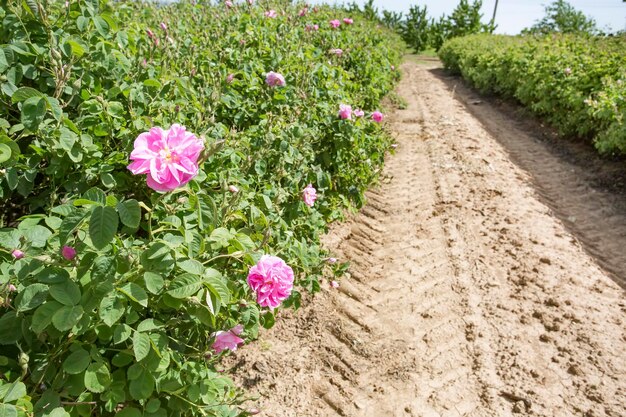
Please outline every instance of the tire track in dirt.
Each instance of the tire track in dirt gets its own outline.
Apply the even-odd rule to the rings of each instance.
[[[263,334],[260,343],[243,348],[230,358],[239,383],[261,397],[253,402],[268,416],[505,416],[517,413],[546,416],[626,416],[626,361],[623,293],[586,254],[546,206],[538,201],[526,174],[511,163],[503,149],[447,91],[444,84],[425,69],[409,62],[403,65],[404,77],[398,89],[408,102],[407,109],[394,112],[390,123],[397,136],[397,154],[388,158],[381,184],[367,194],[368,204],[348,222],[334,227],[325,240],[337,257],[351,262],[350,271],[337,290],[326,289],[297,313],[283,312],[274,329]]]

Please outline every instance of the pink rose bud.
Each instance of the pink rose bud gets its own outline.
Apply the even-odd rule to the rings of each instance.
[[[354,116],[357,117],[362,117],[366,114],[365,113],[363,110],[359,109],[355,109],[353,112]]]
[[[226,0],[225,3],[226,7],[229,8],[229,9],[233,7],[233,5],[232,1]]]
[[[227,75],[226,81],[229,85],[230,84],[233,82],[235,74],[231,73]]]
[[[160,25],[161,29],[165,31],[167,31],[167,25],[163,22],[161,22]]]
[[[313,30],[316,31],[320,30],[319,29],[319,25],[318,24],[314,24],[313,26]]]
[[[252,6],[254,4],[254,0],[247,0],[248,5]]]
[[[185,127],[174,123],[169,129],[165,130],[159,127],[153,127],[147,132],[141,133],[134,142],[134,148],[130,155],[131,162],[127,168],[135,175],[147,174],[147,186],[159,192],[168,192],[185,185],[198,174],[198,159],[204,148],[204,142],[192,133],[187,131]]]
[[[341,22],[339,20],[335,19],[330,21],[329,22],[332,28],[338,28],[341,24]]]
[[[239,41],[240,45],[244,45],[246,43],[245,39],[242,39]]]
[[[306,205],[310,206],[311,208],[314,204],[314,203],[317,198],[316,189],[311,185],[313,184],[308,184],[304,189],[302,193],[302,198]]]
[[[276,18],[277,16],[277,14],[275,10],[271,9],[272,10],[267,11],[264,13],[266,17],[271,18]]]
[[[572,72],[571,68],[568,67],[564,69],[564,72],[566,75],[570,75]]]
[[[395,65],[391,65],[391,69],[392,71],[395,70]]]
[[[65,3],[65,8],[69,8],[70,3],[71,2],[67,1]]]
[[[25,255],[24,252],[18,249],[14,249],[12,252],[12,256],[17,260],[24,258]]]
[[[257,415],[261,413],[262,412],[258,409],[256,408],[252,408],[248,410],[247,409],[247,414],[250,415]]]
[[[63,246],[61,253],[63,257],[67,260],[71,260],[75,258],[77,254],[76,250],[72,247],[65,245],[67,246]]]
[[[341,119],[347,120],[351,120],[352,110],[351,106],[349,105],[344,104],[340,104],[340,109],[338,114]]]
[[[301,9],[298,14],[301,18],[302,17],[306,15],[308,11],[306,7],[302,9]]]
[[[293,288],[294,274],[292,268],[285,263],[281,258],[270,255],[263,255],[257,263],[250,268],[247,280],[249,286],[257,294],[257,302],[260,306],[272,309],[278,306],[281,302],[289,297]]]
[[[338,282],[333,280],[334,281],[330,281],[330,287],[333,288],[337,288],[339,287],[339,283]]]
[[[228,331],[219,331],[215,333],[215,341],[212,346],[216,353],[219,353],[226,349],[228,349],[232,351],[236,351],[238,345],[243,344],[244,340],[237,336],[241,334],[243,329],[243,325],[238,325]]]
[[[16,286],[12,284],[9,284],[7,288],[9,292],[16,292],[17,290]]]
[[[228,188],[229,192],[233,193],[234,194],[239,192],[239,189],[234,185],[230,185]]]
[[[329,50],[329,54],[330,53],[337,56],[342,56],[343,52],[343,50],[339,48],[335,48],[337,49],[333,49]]]
[[[282,86],[284,86],[286,82],[285,81],[284,76],[280,74],[273,71],[271,71],[266,74],[266,84],[271,87]]]
[[[344,18],[343,20],[344,24],[349,25],[353,24],[353,19],[349,18]]]
[[[382,122],[384,117],[382,113],[378,111],[376,111],[372,113],[372,118],[375,122],[379,123]]]
[[[333,257],[329,257],[327,260],[328,263],[331,264],[335,264],[337,261],[337,259]]]
[[[314,7],[313,11],[314,13],[318,13],[319,12],[319,8],[318,7]]]

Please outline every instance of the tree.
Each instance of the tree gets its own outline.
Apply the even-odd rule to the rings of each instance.
[[[598,32],[595,20],[587,16],[582,12],[577,10],[565,0],[558,0],[545,7],[545,16],[531,27],[522,31],[525,34],[544,34],[556,32],[565,33],[583,33],[594,34]]]
[[[427,15],[427,7],[425,6],[421,7],[416,5],[410,7],[409,12],[406,18],[402,23],[400,31],[405,42],[417,52],[420,52],[426,49],[429,45],[429,21]]]

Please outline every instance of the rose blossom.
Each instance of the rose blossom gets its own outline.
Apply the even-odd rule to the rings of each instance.
[[[345,120],[346,119],[351,120],[352,109],[350,105],[342,104],[340,104],[340,109],[338,114],[340,118]]]
[[[228,188],[229,192],[234,193],[232,194],[239,192],[239,189],[234,185],[230,185]]]
[[[250,268],[247,281],[252,290],[256,291],[257,297],[257,302],[260,306],[272,309],[276,307],[291,294],[293,286],[294,274],[292,268],[285,263],[281,258],[269,255],[263,255],[260,259],[257,264]]]
[[[331,264],[335,264],[337,261],[337,259],[333,257],[329,257],[327,260],[328,263]]]
[[[363,117],[365,114],[366,113],[362,110],[360,109],[356,109],[353,111],[353,115],[356,117]]]
[[[572,71],[570,67],[568,67],[564,69],[564,73],[567,75],[569,75],[573,72]]]
[[[298,16],[302,17],[306,15],[308,11],[309,10],[305,7],[299,11]]]
[[[316,189],[311,185],[313,184],[308,184],[304,189],[302,193],[302,198],[306,205],[310,206],[311,208],[314,204],[314,203],[317,198]]]
[[[333,280],[334,281],[330,281],[330,287],[333,288],[337,288],[339,287],[339,283],[338,282]]]
[[[273,18],[277,17],[277,14],[275,10],[271,9],[271,10],[265,12],[265,16],[269,18]]]
[[[344,24],[349,25],[353,24],[353,19],[349,18],[343,18],[343,22]]]
[[[228,0],[226,0],[225,3],[226,7],[230,9],[231,7],[232,9],[233,5],[232,1]]]
[[[154,190],[162,192],[171,191],[186,184],[198,174],[197,160],[204,147],[203,141],[199,139],[191,132],[187,132],[185,127],[174,123],[169,129],[165,130],[159,127],[154,127],[138,136],[134,143],[134,149],[129,157],[132,161],[127,167],[134,175],[147,174],[147,185]]]
[[[330,53],[337,56],[342,56],[343,52],[343,50],[339,48],[334,48],[336,49],[330,49],[329,52]]]
[[[77,254],[77,251],[72,247],[66,245],[65,247],[64,245],[61,251],[62,256],[67,260],[71,260],[74,259]]]
[[[341,22],[339,20],[335,19],[330,21],[329,22],[332,28],[338,28],[340,26]]]
[[[24,252],[18,249],[14,249],[12,252],[12,256],[17,260],[24,258],[25,255]]]
[[[240,324],[227,331],[219,331],[215,333],[215,340],[212,346],[213,349],[218,353],[222,352],[223,350],[228,349],[232,351],[236,351],[238,345],[243,344],[244,340],[237,336],[243,331],[243,326]]]
[[[229,74],[228,75],[226,79],[226,83],[231,84],[233,82],[235,74],[231,73]]]
[[[163,22],[161,22],[160,25],[161,29],[165,31],[167,31],[167,25]]]
[[[280,74],[273,71],[271,71],[266,74],[266,84],[271,87],[281,86],[285,86],[285,81],[284,76]]]
[[[378,111],[376,111],[372,113],[372,118],[375,122],[379,123],[382,122],[383,118],[384,117],[382,113]]]

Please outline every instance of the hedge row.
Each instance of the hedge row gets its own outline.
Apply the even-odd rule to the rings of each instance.
[[[241,416],[239,390],[218,369],[221,355],[256,337],[260,327],[272,327],[278,307],[299,307],[302,290],[318,291],[322,273],[339,273],[347,267],[331,258],[319,247],[319,234],[347,208],[361,207],[365,189],[377,176],[391,140],[382,127],[378,104],[400,76],[394,69],[403,47],[397,37],[356,14],[324,6],[316,9],[284,2],[180,2],[167,6],[136,2],[8,0],[0,3],[0,269],[0,415],[153,417],[190,415]]]
[[[604,153],[626,153],[626,41],[624,37],[597,37],[553,34],[542,37],[516,37],[500,35],[474,35],[451,40],[445,43],[438,53],[445,67],[461,75],[481,91],[495,93],[514,98],[551,123],[562,135],[582,137],[592,139],[598,150]]]

